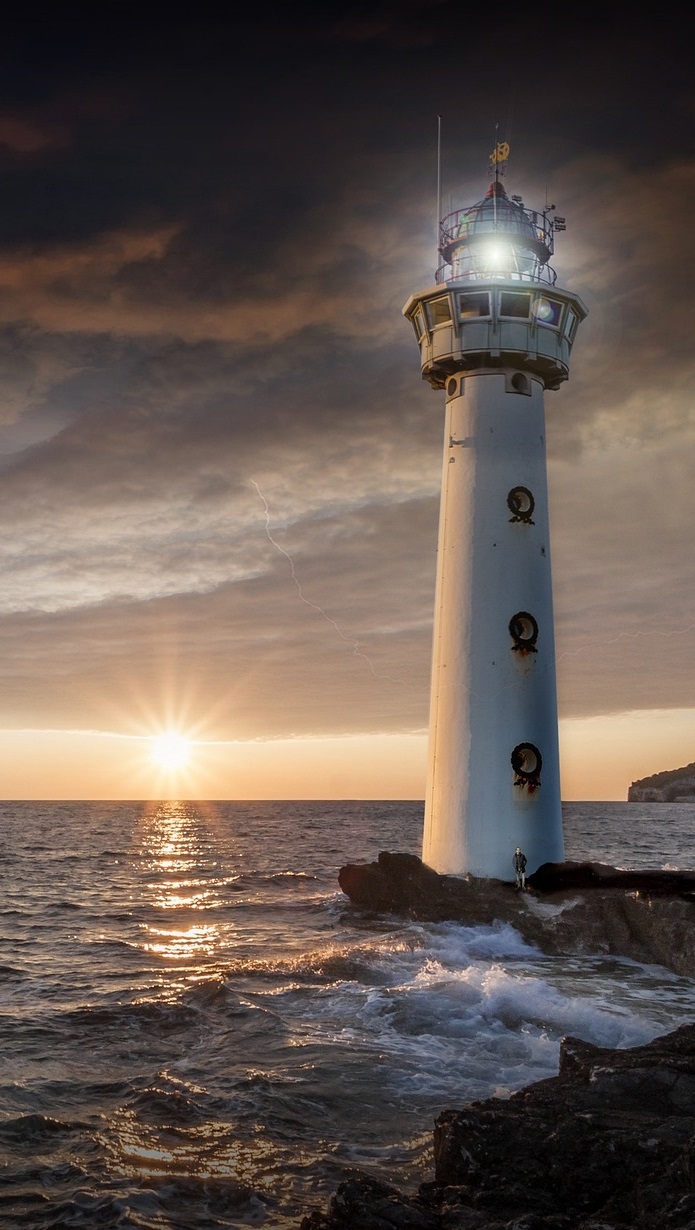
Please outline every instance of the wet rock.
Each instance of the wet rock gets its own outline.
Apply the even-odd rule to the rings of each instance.
[[[355,1177],[341,1185],[325,1215],[316,1213],[302,1222],[302,1230],[509,1230],[687,1230],[695,1228],[695,1026],[685,1026],[671,1034],[631,1050],[609,1050],[569,1038],[562,1041],[559,1076],[536,1083],[505,1100],[493,1098],[441,1113],[434,1129],[435,1179],[422,1185],[416,1197],[407,1197],[371,1178]]]
[[[446,1188],[458,1183],[467,1185],[467,1203],[508,1221],[522,1214],[540,1217],[571,1215],[573,1227],[601,1219],[609,1225],[644,1227],[689,1225],[693,1180],[691,1168],[695,1139],[695,1027],[688,1026],[644,1046],[627,1050],[597,1048],[570,1038],[562,1043],[559,1076],[533,1085],[504,1102],[493,1098],[458,1111],[445,1111],[434,1125],[435,1180]]]
[[[418,912],[423,909],[446,918],[477,901],[481,904],[493,894],[498,900],[500,892],[513,890],[511,883],[494,879],[440,875],[412,854],[381,852],[376,863],[347,865],[339,870],[339,883],[343,891],[357,904],[379,910],[388,909]],[[595,862],[566,861],[559,863],[544,863],[526,880],[529,888],[544,895],[559,894],[572,890],[618,889],[623,892],[637,892],[653,897],[695,898],[695,870],[626,870]]]
[[[617,869],[609,865],[596,862],[578,862],[568,861],[560,863],[545,863],[528,878],[529,885],[538,892],[555,893],[576,889],[614,888],[629,892],[635,891],[653,896],[680,897],[695,893],[695,871],[685,870],[633,870]]]
[[[435,1212],[429,1210],[418,1201],[409,1199],[387,1184],[368,1176],[356,1176],[342,1183],[332,1198],[326,1216],[316,1211],[302,1220],[300,1230],[346,1230],[350,1227],[358,1227],[362,1230],[442,1230],[441,1217]]]
[[[509,922],[517,928],[526,940],[548,953],[609,954],[663,965],[679,974],[695,977],[695,872],[627,872],[596,863],[544,864],[529,880],[531,893],[516,892],[511,884],[496,880],[439,875],[412,854],[381,852],[376,863],[347,865],[339,873],[339,885],[355,905],[374,912],[392,912],[423,921],[459,921],[470,925]]]

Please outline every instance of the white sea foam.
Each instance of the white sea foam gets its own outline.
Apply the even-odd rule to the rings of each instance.
[[[663,1031],[663,1022],[654,1010],[659,995],[664,995],[664,971],[630,962],[608,962],[604,973],[600,958],[548,958],[528,944],[510,924],[476,927],[447,923],[407,927],[362,947],[360,956],[378,962],[384,976],[380,985],[343,984],[328,988],[318,1012],[316,998],[311,1003],[312,1021],[340,1042],[373,1054],[388,1055],[387,1082],[395,1098],[456,1100],[508,1095],[513,1089],[556,1072],[560,1038],[568,1033],[600,1046],[625,1047],[644,1043]],[[692,989],[689,979],[679,1005],[679,980],[673,978],[672,1006],[679,1020],[692,1018]]]
[[[518,931],[510,923],[496,922],[490,925],[469,926],[456,923],[434,924],[422,931],[429,953],[444,965],[459,967],[471,960],[499,960],[507,958],[525,958],[537,953],[537,949],[526,942]]]

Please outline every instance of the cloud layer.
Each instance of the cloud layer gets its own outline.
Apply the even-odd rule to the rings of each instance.
[[[443,406],[420,379],[415,343],[400,310],[410,292],[431,283],[434,265],[434,116],[445,112],[445,177],[458,205],[483,196],[496,91],[483,62],[463,54],[458,9],[443,2],[354,7],[339,20],[279,15],[270,35],[250,17],[235,35],[226,21],[168,28],[159,43],[148,26],[134,52],[124,38],[96,56],[89,28],[47,59],[45,73],[21,88],[11,73],[0,101],[0,155],[6,189],[0,236],[0,725],[136,731],[173,714],[206,737],[234,739],[419,730],[426,726]],[[691,531],[694,511],[689,209],[695,174],[692,146],[682,142],[693,100],[652,60],[666,121],[655,134],[639,89],[649,44],[635,26],[621,71],[608,78],[597,70],[621,40],[608,24],[597,52],[596,31],[574,31],[575,60],[509,83],[513,157],[507,186],[541,207],[547,183],[570,225],[555,258],[561,281],[583,296],[591,311],[577,341],[570,384],[547,400],[561,708],[567,716],[688,706],[695,659]],[[496,32],[479,16],[477,34],[483,45]],[[521,16],[508,28],[509,47],[524,31]],[[603,121],[608,107],[617,118],[610,134]]]

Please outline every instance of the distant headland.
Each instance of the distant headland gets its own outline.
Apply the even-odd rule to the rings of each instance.
[[[660,772],[633,782],[628,789],[627,802],[666,802],[695,801],[695,762],[684,767],[673,770]]]

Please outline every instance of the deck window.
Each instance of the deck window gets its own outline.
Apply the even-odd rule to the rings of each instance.
[[[458,296],[457,305],[459,320],[462,320],[479,317],[490,317],[490,297],[489,292],[472,292],[470,293],[463,293]]]
[[[500,292],[500,315],[504,317],[508,317],[528,319],[530,314],[531,301],[531,297],[529,293],[508,292]]]
[[[451,323],[451,313],[450,304],[448,296],[441,296],[441,297],[428,301],[426,306],[430,327],[434,328],[438,326]]]
[[[562,302],[542,296],[539,296],[535,301],[533,307],[533,314],[540,325],[558,328],[561,320],[563,306]]]

